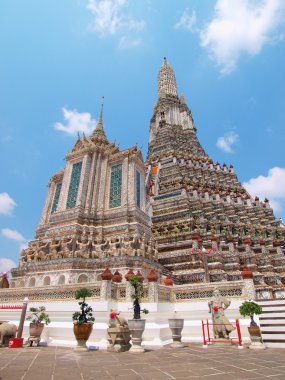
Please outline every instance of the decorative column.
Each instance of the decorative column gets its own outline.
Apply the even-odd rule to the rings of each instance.
[[[247,266],[244,266],[243,270],[241,273],[241,275],[244,281],[245,285],[243,290],[245,298],[252,300],[256,299],[256,295],[255,288],[253,280],[253,275],[252,273]]]
[[[152,269],[147,277],[148,283],[149,281],[148,288],[148,296],[149,302],[158,302],[158,283],[157,285],[158,277],[153,269]]]
[[[95,168],[97,155],[97,152],[95,152],[92,157],[90,172],[89,180],[88,185],[86,200],[86,209],[90,210],[91,209],[92,197],[94,187],[96,172]]]
[[[127,302],[131,302],[133,301],[132,296],[133,292],[134,294],[134,289],[132,285],[129,282],[129,278],[133,277],[134,275],[134,273],[132,269],[129,269],[129,270],[125,276],[126,281],[127,279],[126,288],[126,300]]]
[[[122,163],[122,176],[121,195],[121,207],[125,207],[128,206],[129,200],[128,194],[129,190],[129,162],[128,157],[125,157]]]
[[[108,158],[104,157],[102,153],[99,153],[97,161],[97,166],[94,190],[93,194],[92,207],[99,212],[104,210],[105,208],[108,209],[109,201],[110,179],[110,168],[108,168]],[[100,178],[98,174],[98,173],[100,173]]]
[[[100,300],[103,301],[107,301],[111,299],[111,282],[113,275],[111,271],[107,268],[102,272],[101,277],[102,279],[100,293]]]
[[[133,208],[136,204],[136,173],[137,169],[136,169],[134,161],[132,160],[133,161],[129,163],[127,171],[128,175],[128,180],[127,195],[126,193],[128,205]],[[124,165],[123,168],[124,170]]]
[[[78,191],[76,206],[80,206],[85,207],[87,189],[89,178],[90,172],[91,158],[89,155],[85,155],[82,162],[82,167]]]

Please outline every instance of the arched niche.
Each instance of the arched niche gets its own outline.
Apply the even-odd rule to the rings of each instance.
[[[45,286],[49,286],[51,281],[49,276],[47,276],[44,278],[43,285]]]
[[[31,279],[30,277],[29,283],[29,287],[34,287],[36,282],[35,278],[33,276]]]
[[[60,285],[65,284],[66,280],[65,277],[66,276],[62,274],[62,275],[59,276],[58,281],[59,286]]]
[[[85,283],[89,282],[89,277],[85,274],[80,274],[78,278],[77,283]]]

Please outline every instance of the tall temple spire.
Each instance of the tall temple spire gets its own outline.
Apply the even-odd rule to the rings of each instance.
[[[99,136],[104,138],[105,140],[106,138],[106,136],[104,131],[102,117],[103,119],[103,114],[104,100],[104,96],[102,96],[101,107],[101,109],[99,119],[96,127],[92,134],[94,136]]]
[[[103,114],[104,100],[104,96],[102,96],[101,105],[101,109],[98,123],[97,124],[96,128],[97,132],[99,130],[103,131],[103,124],[102,120]]]
[[[158,99],[165,98],[170,95],[171,96],[178,97],[176,81],[173,69],[171,67],[168,63],[166,57],[164,57],[164,60],[161,68],[158,74]]]

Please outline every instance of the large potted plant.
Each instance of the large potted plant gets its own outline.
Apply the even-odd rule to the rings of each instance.
[[[43,305],[39,307],[31,307],[29,310],[30,314],[25,319],[30,320],[29,333],[30,335],[28,341],[31,346],[35,341],[38,345],[39,344],[41,336],[43,330],[45,325],[47,325],[51,322],[49,316],[46,312],[45,313],[46,309]]]
[[[80,307],[80,311],[74,312],[72,317],[74,325],[73,329],[77,342],[77,347],[74,349],[77,351],[88,351],[86,344],[91,334],[93,328],[93,324],[95,320],[92,313],[93,311],[92,307],[88,305],[84,300],[92,295],[91,291],[85,288],[82,288],[75,292],[75,298],[78,300],[82,299],[78,303]]]
[[[255,321],[254,320],[254,315],[258,315],[262,313],[262,307],[256,303],[252,301],[246,301],[240,306],[239,310],[240,314],[244,317],[250,317],[251,319],[250,325],[248,329],[252,343],[256,344],[257,343],[262,343],[261,332],[259,327]]]
[[[140,302],[142,295],[143,291],[143,287],[142,283],[144,278],[139,271],[137,274],[131,276],[127,278],[134,290],[134,292],[131,296],[133,300],[133,319],[128,320],[128,325],[131,333],[132,339],[132,346],[129,352],[144,352],[144,348],[141,347],[142,339],[142,335],[145,328],[145,319],[141,319],[141,313],[148,314],[148,309],[141,309]]]

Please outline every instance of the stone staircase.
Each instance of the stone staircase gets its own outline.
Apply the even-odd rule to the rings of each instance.
[[[260,327],[264,344],[268,347],[277,348],[285,348],[285,299],[278,300],[272,300],[256,301],[262,307],[263,311],[259,318]]]

